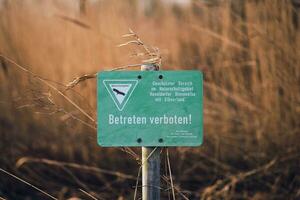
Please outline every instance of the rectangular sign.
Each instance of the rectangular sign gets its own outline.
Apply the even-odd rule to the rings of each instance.
[[[106,71],[98,73],[97,80],[97,95],[98,135],[98,143],[102,146],[198,146],[202,144],[203,116],[203,77],[201,72],[197,71],[133,71],[111,72]]]

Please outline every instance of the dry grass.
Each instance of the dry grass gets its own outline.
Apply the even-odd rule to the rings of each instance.
[[[170,148],[170,160],[163,151],[162,156],[165,161],[162,167],[162,192],[164,199],[172,199],[173,193],[177,199],[300,199],[299,149],[300,120],[300,72],[299,9],[288,0],[236,1],[205,1],[197,0],[188,6],[164,4],[154,1],[153,6],[143,10],[135,0],[88,1],[78,9],[79,1],[16,1],[0,0],[0,54],[12,59],[21,67],[26,66],[35,74],[26,73],[7,60],[0,58],[0,167],[59,199],[67,199],[71,197],[105,199],[134,199],[136,181],[131,179],[138,174],[140,149],[129,149],[101,148],[96,145],[96,131],[85,124],[96,127],[96,85],[94,79],[83,81],[98,71],[112,69],[120,66],[124,67],[151,58],[151,52],[146,59],[133,47],[117,48],[118,44],[126,43],[128,38],[120,38],[131,27],[149,44],[159,47],[162,58],[162,69],[200,69],[205,73],[204,118],[205,141],[201,148]],[[11,199],[46,199],[45,195],[0,172],[0,198]],[[66,84],[73,80],[73,84],[81,82],[76,88]],[[135,194],[140,197],[140,188]],[[169,187],[172,181],[175,187]]]

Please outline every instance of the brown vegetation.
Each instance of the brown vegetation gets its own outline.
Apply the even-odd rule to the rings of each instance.
[[[102,148],[96,145],[96,83],[93,79],[83,81],[76,87],[69,90],[67,85],[75,77],[140,62],[140,58],[128,54],[135,49],[116,47],[125,41],[120,37],[131,27],[149,44],[159,47],[162,55],[162,69],[198,69],[203,71],[205,76],[204,93],[204,144],[199,148],[170,148],[170,157],[174,186],[177,199],[300,199],[300,142],[300,52],[298,4],[289,0],[261,0],[211,1],[193,0],[189,5],[178,5],[152,0],[149,6],[143,8],[137,0],[83,1],[20,1],[0,0],[0,55],[0,100],[0,199],[45,199],[53,197],[59,199],[77,198],[88,199],[133,199],[140,160],[140,148]],[[163,199],[172,198],[167,157],[165,148],[162,152],[162,189]],[[25,181],[25,183],[11,176],[7,172]],[[140,183],[136,195],[140,197]],[[41,193],[37,188],[48,194]]]

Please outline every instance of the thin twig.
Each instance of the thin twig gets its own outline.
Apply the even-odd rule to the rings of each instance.
[[[191,28],[195,29],[195,30],[207,33],[207,35],[209,35],[224,42],[224,43],[243,51],[248,52],[249,50],[249,49],[244,47],[237,42],[233,41],[226,37],[222,36],[222,35],[215,32],[207,28],[200,27],[195,25],[191,25]]]
[[[29,186],[42,193],[52,199],[57,200],[58,200],[58,199],[46,192],[37,187],[30,183],[24,180],[9,172],[1,168],[0,167],[0,171],[1,171],[10,176]]]
[[[70,22],[82,28],[89,29],[91,29],[91,26],[87,24],[86,23],[74,18],[68,17],[70,16],[60,15],[56,15],[57,17],[68,22]]]
[[[95,200],[99,200],[98,199],[89,193],[82,189],[79,189],[81,192],[85,194],[91,198]]]
[[[139,161],[141,159],[139,157],[131,148],[127,147],[122,147],[121,150],[122,151],[127,153],[133,157],[133,159],[134,157],[136,161]]]
[[[128,65],[117,67],[106,71],[115,71],[122,70],[135,67],[139,67],[143,64],[150,63],[154,64],[159,67],[161,64],[161,56],[158,48],[152,47],[152,51],[150,51],[148,46],[144,44],[144,43],[139,37],[139,36],[130,29],[129,28],[129,33],[122,36],[123,37],[132,37],[135,39],[119,45],[117,46],[119,47],[126,46],[130,44],[134,44],[142,46],[144,48],[145,52],[141,53],[137,53],[134,55],[146,55],[149,57],[146,59],[142,60],[142,63]],[[72,81],[66,85],[66,90],[73,88],[80,83],[87,80],[96,78],[97,77],[97,73],[93,73],[91,74],[86,74],[79,77],[77,77]]]
[[[80,179],[76,177],[76,176],[72,171],[65,167],[61,167],[66,173],[70,175],[70,176],[79,186],[85,188],[83,189],[89,190],[88,186],[84,184],[81,180],[78,180]]]
[[[96,78],[97,74],[95,73],[93,74],[87,74],[76,78],[71,82],[66,85],[67,86],[66,90],[68,90],[72,88],[78,84],[79,83],[84,81],[88,79]]]
[[[164,176],[168,176],[169,173],[167,161],[167,157],[166,155],[164,160],[165,164],[164,162],[165,169],[165,173],[166,175]],[[170,188],[169,185],[170,185],[167,181],[166,183],[167,189],[166,189],[168,196],[168,200],[172,199],[171,198],[171,194],[169,188]]]
[[[138,173],[136,181],[135,189],[134,194],[134,200],[136,200],[137,194],[137,190],[140,176],[141,172],[141,167],[139,167]]]
[[[149,64],[149,63],[153,64],[158,68],[160,68],[161,64],[161,55],[159,49],[159,48],[154,47],[146,45],[136,33],[129,28],[129,33],[122,36],[128,38],[133,39],[119,45],[117,46],[120,47],[131,45],[135,45],[140,46],[143,48],[143,52],[137,52],[131,55],[141,56],[139,55],[146,56],[148,57],[141,62],[144,64]]]
[[[50,165],[64,167],[68,167],[81,170],[89,171],[97,173],[104,173],[102,174],[112,175],[123,179],[136,180],[136,177],[126,174],[120,172],[103,169],[96,167],[84,165],[76,164],[78,163],[63,162],[52,160],[47,159],[43,159],[27,157],[23,157],[19,159],[16,164],[17,167],[20,167],[26,163],[42,163]]]
[[[88,123],[77,117],[70,112],[68,112],[61,108],[62,110],[61,111],[63,112],[71,118],[78,121],[84,125],[94,130],[98,129],[97,128],[91,124]]]
[[[125,43],[118,45],[118,47],[126,46],[130,44],[133,44],[142,45],[144,44],[139,41],[133,40],[131,41],[129,41]]]
[[[173,200],[175,200],[176,199],[175,194],[173,182],[172,174],[170,162],[169,157],[169,151],[167,147],[166,151],[167,157],[167,161],[169,173],[171,185]]]
[[[87,74],[77,77],[70,82],[66,85],[66,89],[64,90],[69,90],[73,88],[80,83],[87,80],[96,78],[97,77],[97,73],[92,73],[94,74]],[[140,64],[130,64],[132,65],[128,65],[117,67],[106,71],[115,71],[122,70],[134,67],[138,67],[142,65]]]
[[[201,199],[203,200],[207,199],[216,198],[220,198],[220,196],[229,192],[228,188],[234,188],[238,183],[247,178],[257,174],[261,172],[265,172],[267,171],[276,164],[279,160],[280,159],[275,158],[266,164],[255,169],[245,172],[241,172],[237,174],[232,175],[227,178],[223,180],[218,180],[212,185],[205,188]]]
[[[176,186],[174,186],[174,188],[178,194],[180,194],[181,197],[186,200],[190,200],[189,199],[185,194],[184,195],[182,191],[181,193],[181,190]],[[168,179],[168,178],[163,176],[162,178],[165,182],[170,184],[169,180]]]
[[[45,79],[38,75],[32,72],[26,68],[20,65],[13,60],[1,54],[0,53],[0,57],[1,57],[19,68],[21,70],[27,73],[43,83],[55,91],[64,98],[77,109],[89,119],[94,122],[96,120],[87,113],[80,107],[67,96],[61,92],[61,91],[51,84]]]
[[[148,160],[153,154],[156,150],[158,147],[155,147],[150,153],[144,162],[141,163],[140,167],[142,167]]]
[[[224,96],[235,101],[236,102],[252,111],[259,112],[261,112],[262,109],[257,107],[257,106],[248,101],[245,100],[239,96],[228,91],[214,84],[206,82],[204,82],[204,86],[212,90],[214,90],[221,93]]]

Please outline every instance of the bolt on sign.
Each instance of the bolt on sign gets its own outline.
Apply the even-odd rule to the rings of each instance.
[[[121,72],[99,72],[97,78],[97,100],[98,106],[97,110],[98,116],[98,141],[99,145],[108,147],[111,146],[198,146],[202,144],[203,120],[203,76],[201,72],[197,71],[123,71]]]

